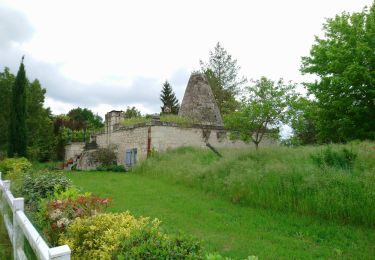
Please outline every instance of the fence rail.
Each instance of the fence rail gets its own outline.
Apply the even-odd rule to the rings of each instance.
[[[14,197],[10,190],[10,181],[6,180],[2,180],[0,171],[0,209],[13,249],[13,258],[16,260],[22,260],[27,259],[24,249],[24,239],[26,238],[38,259],[43,260],[70,260],[71,251],[69,247],[66,245],[50,248],[38,232],[24,213],[24,198],[14,198]],[[10,212],[7,208],[8,206],[11,211]]]

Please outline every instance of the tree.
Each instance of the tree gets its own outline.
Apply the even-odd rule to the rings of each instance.
[[[288,107],[295,100],[296,94],[294,91],[295,85],[291,84],[284,84],[283,80],[281,79],[276,83],[264,77],[254,82],[252,86],[246,87],[244,95],[241,100],[240,106],[239,110],[225,117],[225,123],[226,127],[234,131],[234,137],[242,140],[246,142],[252,141],[257,149],[263,138],[266,133],[274,135],[279,132],[280,123],[285,123],[289,120]]]
[[[26,87],[28,83],[27,81],[26,74],[22,58],[20,66],[12,88],[12,99],[10,113],[9,139],[8,150],[8,156],[11,157],[18,156],[22,156],[26,157],[27,151],[27,141],[26,118]]]
[[[222,114],[226,114],[235,111],[237,103],[233,101],[235,101],[235,97],[239,94],[240,88],[247,80],[243,77],[239,77],[238,73],[239,73],[240,68],[237,64],[237,60],[232,58],[232,57],[218,42],[215,47],[214,51],[209,51],[209,58],[208,62],[200,61],[202,71],[206,76],[209,82],[214,94],[220,110]]]
[[[292,110],[291,111],[291,116],[290,120],[291,126],[293,130],[293,135],[289,141],[293,144],[302,145],[313,144],[317,143],[316,123],[317,121],[317,106],[315,101],[310,100],[305,97],[300,97],[294,101],[291,105]]]
[[[100,128],[104,126],[103,121],[103,119],[97,114],[95,115],[90,109],[78,107],[70,110],[67,115],[69,118],[69,126],[72,130],[89,129],[96,129]]]
[[[160,99],[163,105],[161,108],[162,113],[167,113],[178,114],[179,108],[179,104],[178,99],[177,99],[169,82],[167,81],[165,81],[161,92]]]
[[[327,21],[323,26],[324,34],[322,38],[317,37],[310,51],[310,56],[302,57],[301,71],[305,73],[314,74],[320,78],[313,83],[306,83],[307,89],[316,99],[318,115],[317,128],[319,142],[340,142],[355,139],[375,139],[375,41],[375,1],[370,9],[364,8],[362,12],[350,14],[345,12]]]
[[[28,85],[26,89],[27,97],[27,117],[26,121],[27,129],[33,130],[28,132],[28,158],[34,160],[42,161],[46,161],[50,159],[53,154],[54,141],[53,128],[53,124],[52,115],[50,109],[43,107],[45,98],[46,90],[41,85],[39,81],[36,78],[32,83]]]
[[[127,118],[141,117],[141,113],[135,106],[131,107],[128,106],[125,112],[124,113],[124,117]]]
[[[9,136],[9,131],[10,111],[11,105],[12,87],[14,83],[15,77],[11,72],[10,74],[9,68],[4,68],[4,72],[0,72],[0,151],[7,151],[8,142]]]

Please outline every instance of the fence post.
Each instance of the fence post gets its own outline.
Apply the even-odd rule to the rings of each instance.
[[[54,260],[69,260],[71,259],[70,254],[71,256],[71,251],[69,247],[66,245],[62,245],[64,246],[60,246],[52,248],[49,249],[49,259]]]
[[[18,254],[17,252],[20,247],[20,251],[23,251],[24,243],[24,237],[22,233],[22,231],[16,219],[16,211],[20,210],[24,212],[24,198],[15,198],[13,201],[13,249],[13,253],[14,259],[18,260]]]

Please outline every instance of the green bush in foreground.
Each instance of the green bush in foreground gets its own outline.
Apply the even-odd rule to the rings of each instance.
[[[22,174],[27,171],[31,169],[32,165],[26,158],[22,157],[18,158],[8,158],[1,161],[0,162],[0,171],[4,174],[8,175],[7,178],[12,179],[18,178]]]
[[[178,235],[166,235],[161,232],[158,223],[153,222],[146,225],[143,229],[133,231],[129,237],[123,239],[117,253],[117,260],[134,259],[203,259],[203,253],[202,246],[200,241],[186,236]]]
[[[293,148],[283,147],[262,148],[258,151],[238,149],[222,150],[223,158],[219,158],[210,151],[191,148],[181,148],[166,154],[161,154],[145,161],[133,170],[133,174],[142,174],[156,178],[160,178],[170,183],[179,183],[223,196],[234,203],[250,206],[273,209],[283,212],[295,212],[300,214],[317,216],[321,218],[347,223],[375,226],[375,143],[363,142],[358,144],[338,145],[331,145],[327,153],[327,146],[319,147],[306,146]],[[323,149],[322,163],[330,167],[321,167],[312,156],[321,154]]]

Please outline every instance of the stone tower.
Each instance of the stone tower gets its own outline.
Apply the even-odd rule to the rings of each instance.
[[[188,117],[192,119],[194,123],[205,125],[223,126],[222,118],[217,104],[210,86],[209,87],[208,81],[204,74],[198,73],[193,73],[190,77],[182,102],[179,112],[180,116]]]

